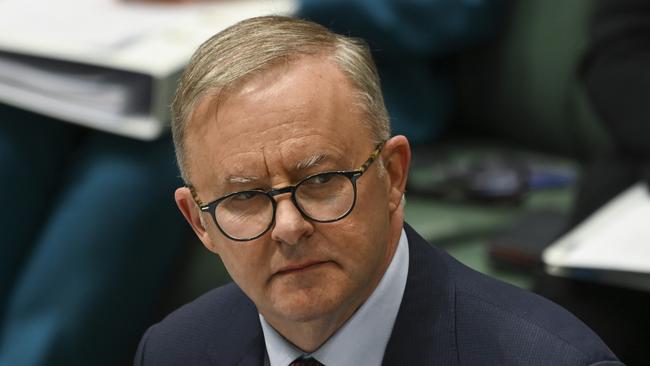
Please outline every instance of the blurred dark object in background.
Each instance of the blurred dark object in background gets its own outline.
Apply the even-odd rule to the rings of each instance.
[[[582,76],[592,103],[613,138],[616,153],[628,160],[640,163],[650,161],[650,2],[642,0],[599,0],[592,26],[592,44],[582,68]]]
[[[488,251],[492,265],[500,269],[520,271],[527,273],[542,271],[542,251],[563,233],[567,226],[568,220],[566,215],[556,210],[547,209],[527,212],[509,229],[498,235],[488,243]]]
[[[639,365],[647,365],[650,358],[650,318],[649,313],[650,293],[590,282],[556,277],[548,275],[539,275],[532,290],[561,305],[574,314],[593,329],[625,364],[630,366]]]
[[[613,140],[613,150],[594,159],[588,163],[580,183],[578,197],[571,224],[575,225],[626,188],[642,179],[649,183],[650,159],[650,4],[647,0],[598,0],[591,24],[591,47],[584,60],[581,73],[591,102]],[[593,328],[622,360],[629,365],[647,365],[650,355],[650,293],[642,292],[544,275],[540,275],[536,280],[535,290],[570,310]]]

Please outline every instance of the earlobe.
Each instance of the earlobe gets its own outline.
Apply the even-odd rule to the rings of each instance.
[[[206,223],[202,214],[193,199],[190,189],[186,187],[180,187],[175,192],[175,200],[179,209],[197,236],[208,250],[218,254],[215,246],[208,232]]]
[[[411,155],[410,147],[407,138],[404,136],[398,135],[388,140],[384,146],[385,166],[389,180],[389,209],[392,213],[401,206],[402,198],[404,194],[409,170]]]

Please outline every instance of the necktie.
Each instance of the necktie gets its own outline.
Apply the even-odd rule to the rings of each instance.
[[[305,359],[303,358],[299,358],[295,360],[288,366],[325,366],[314,358],[309,358]]]

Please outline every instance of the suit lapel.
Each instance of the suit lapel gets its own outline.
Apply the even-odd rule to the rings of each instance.
[[[454,285],[444,254],[438,249],[430,245],[405,223],[405,228],[409,244],[409,267],[405,291],[392,334],[386,349],[383,365],[428,365],[432,364],[441,365],[453,365],[458,364],[458,358],[455,337]]]
[[[251,346],[250,351],[246,352],[236,365],[239,366],[263,366],[265,359],[265,349],[262,342],[261,346],[257,344]]]
[[[260,327],[259,329],[259,333],[251,339],[247,346],[242,349],[241,358],[234,365],[241,366],[263,366],[265,361],[266,353],[264,340],[263,335]]]

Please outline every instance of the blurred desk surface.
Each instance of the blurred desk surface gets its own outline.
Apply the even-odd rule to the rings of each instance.
[[[575,195],[572,187],[566,188],[535,192],[528,195],[520,205],[495,205],[460,203],[451,203],[429,198],[408,196],[405,210],[406,221],[430,242],[444,249],[458,260],[479,271],[523,288],[530,288],[532,284],[532,274],[498,269],[492,266],[489,259],[487,244],[496,235],[512,227],[522,214],[536,210],[547,209],[557,210],[561,214],[567,214],[571,207]]]

